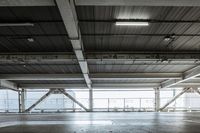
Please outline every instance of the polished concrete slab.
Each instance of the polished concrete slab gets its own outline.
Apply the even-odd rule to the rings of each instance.
[[[28,114],[0,114],[0,133],[200,133],[200,113],[197,112],[193,113],[148,113],[150,112],[145,113],[141,112],[135,113],[114,113],[108,112],[110,113],[78,113],[56,114],[32,114],[26,115]]]

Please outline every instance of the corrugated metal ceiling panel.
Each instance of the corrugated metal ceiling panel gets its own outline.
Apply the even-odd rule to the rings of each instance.
[[[161,79],[128,79],[126,80],[93,80],[93,83],[160,83],[165,80]]]
[[[132,36],[128,37],[122,36],[123,37],[113,36],[84,36],[84,34],[135,34],[133,33],[142,34],[170,34],[174,33],[179,34],[196,34],[200,32],[200,28],[199,24],[183,23],[173,23],[169,24],[163,23],[150,24],[150,26],[146,27],[118,27],[113,24],[115,23],[94,22],[96,23],[88,22],[81,22],[80,24],[84,42],[85,48],[88,51],[136,51],[155,50],[159,51],[174,50],[174,49],[179,50],[200,50],[198,43],[200,41],[200,37],[183,37],[176,37],[174,42],[173,42],[171,47],[168,48],[168,43],[163,41],[164,36],[153,37],[149,36],[143,37],[145,36]],[[147,19],[170,20],[199,20],[200,16],[200,7],[109,7],[111,6],[105,7],[87,6],[81,7],[80,5],[77,9],[79,20],[87,20],[91,21],[102,20],[125,19]]]
[[[57,74],[74,73],[81,73],[81,71],[79,65],[55,65],[57,64],[53,65],[38,65],[34,64],[36,65],[24,65],[26,66],[22,65],[0,65],[0,74],[35,74],[33,73],[38,74],[42,73],[53,74]]]
[[[68,40],[67,37],[67,33],[62,22],[59,11],[58,11],[57,7],[1,7],[0,10],[0,15],[1,23],[5,22],[11,22],[15,23],[20,22],[30,22],[34,23],[34,26],[27,27],[21,26],[23,27],[0,27],[0,52],[68,52],[72,52],[72,48],[71,44]],[[36,41],[32,42],[30,42],[26,39],[30,37],[32,38]]]
[[[125,72],[123,73],[132,72],[183,72],[192,68],[193,67],[195,66],[193,65],[175,65],[177,66],[171,65],[89,65],[89,69],[91,73],[112,72]]]
[[[45,80],[32,80],[34,81],[28,80],[14,80],[16,81],[12,81],[20,84],[83,84],[86,82],[84,81],[78,81],[76,80],[77,81],[69,80],[71,81],[61,80],[49,80],[51,81]]]

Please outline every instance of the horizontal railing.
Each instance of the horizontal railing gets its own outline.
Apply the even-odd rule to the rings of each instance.
[[[133,112],[138,112],[143,111],[145,112],[154,111],[154,105],[155,103],[154,98],[94,98],[93,101],[93,111],[111,111],[118,112],[122,111]],[[73,102],[66,98],[53,98],[55,99],[50,98],[52,99],[47,99],[32,110],[32,112],[60,112],[75,111],[73,112],[80,111],[85,111],[82,109],[77,105]],[[200,105],[199,103],[200,97],[192,97],[186,98],[180,97],[173,103],[169,105],[166,109],[168,111],[187,111],[200,110]],[[18,99],[10,99],[8,100],[4,99],[0,99],[0,112],[18,112]],[[77,100],[83,104],[84,106],[88,108],[89,103],[89,99],[87,98],[78,98]],[[26,99],[25,102],[26,108],[30,107],[35,102],[39,99]],[[171,97],[160,98],[161,106],[171,99]]]

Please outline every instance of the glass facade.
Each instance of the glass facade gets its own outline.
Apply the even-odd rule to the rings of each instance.
[[[109,90],[103,91],[93,91],[93,105],[94,111],[154,111],[155,97],[155,93],[152,88],[152,90],[148,90],[122,91],[113,91]],[[75,111],[84,111],[71,100],[62,94],[58,93],[50,95],[33,109],[32,112],[42,112]],[[186,93],[181,96],[167,107],[168,109],[179,110],[191,110],[193,109],[200,110],[200,102],[199,104],[200,96],[195,92],[191,91]],[[14,91],[10,90],[0,90],[0,112],[19,112],[18,101],[18,93]],[[48,90],[42,90],[36,89],[38,90],[26,90],[25,95],[25,107],[26,109],[32,105],[40,98],[48,92]],[[89,108],[89,91],[85,90],[67,90],[68,93],[75,98],[87,108]],[[160,90],[160,105],[161,107],[165,104],[175,96],[181,92],[181,89],[176,89],[172,90]]]
[[[14,91],[10,90],[0,90],[0,112],[18,112],[18,107],[19,109],[18,104],[19,101],[18,100],[18,93]]]

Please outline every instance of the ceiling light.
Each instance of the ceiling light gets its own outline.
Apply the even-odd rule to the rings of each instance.
[[[0,27],[9,27],[22,26],[34,26],[34,24],[32,23],[0,23]]]
[[[147,22],[116,22],[115,24],[118,26],[147,26],[150,24]]]
[[[34,42],[34,38],[28,38],[26,39],[30,42]]]
[[[173,41],[175,38],[175,34],[173,32],[173,34],[165,36],[164,39],[164,41]]]
[[[170,36],[166,36],[164,39],[164,41],[170,41],[172,38]]]

